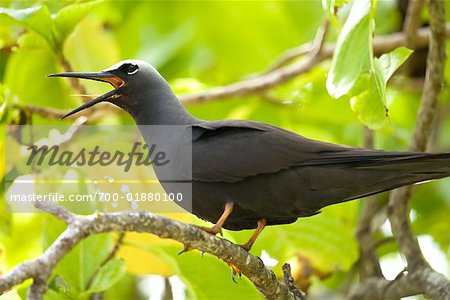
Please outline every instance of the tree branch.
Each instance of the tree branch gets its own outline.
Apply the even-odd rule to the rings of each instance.
[[[405,21],[403,25],[403,30],[405,33],[406,39],[406,43],[408,47],[415,48],[415,43],[418,29],[421,25],[421,15],[425,2],[424,0],[417,0],[413,1],[408,1],[408,7],[406,16]]]
[[[324,44],[316,56],[310,56],[305,59],[284,67],[276,69],[268,73],[257,77],[198,93],[186,95],[180,95],[180,99],[183,103],[188,104],[201,103],[207,101],[218,100],[233,97],[242,97],[252,94],[256,94],[287,82],[300,75],[309,71],[316,65],[333,55],[335,44],[330,45]],[[399,47],[406,45],[406,33],[400,32],[374,38],[373,43],[374,54],[379,55],[393,50]],[[313,49],[314,43],[308,43],[297,48],[288,50],[289,59],[283,58],[283,65],[306,54],[305,48]],[[427,28],[422,28],[417,31],[415,42],[416,47],[428,45],[430,30]],[[446,30],[446,34],[450,36],[450,25]]]
[[[75,215],[62,208],[57,208],[52,205],[45,204],[38,207],[68,223],[68,227],[50,247],[40,256],[32,261],[28,261],[18,265],[8,273],[0,277],[0,294],[27,279],[33,278],[33,283],[28,293],[29,299],[41,299],[46,289],[48,280],[57,263],[81,241],[88,236],[100,233],[116,231],[130,231],[151,233],[163,238],[170,238],[201,251],[209,253],[221,259],[225,262],[235,264],[242,272],[267,299],[293,299],[297,300],[302,299],[291,292],[285,284],[278,281],[274,273],[266,268],[260,259],[252,255],[239,246],[210,234],[193,225],[187,224],[147,212],[125,212],[104,214],[100,213],[87,216]]]
[[[318,30],[316,34],[315,38],[313,42],[304,44],[296,48],[289,49],[282,54],[279,59],[274,62],[268,69],[267,74],[281,68],[289,63],[293,60],[301,56],[308,54],[311,56],[315,56],[322,51],[324,44],[325,38],[329,28],[330,23],[327,17],[321,26]]]
[[[420,108],[417,119],[416,126],[410,146],[410,151],[425,151],[427,145],[428,139],[431,135],[439,95],[442,81],[446,55],[445,48],[446,31],[445,24],[445,11],[444,2],[440,0],[430,0],[428,3],[429,7],[431,32],[429,52],[427,62],[427,71],[425,81],[425,85]],[[388,217],[390,221],[401,251],[405,256],[407,261],[409,274],[406,277],[417,277],[421,279],[415,282],[422,292],[436,299],[446,299],[450,298],[450,284],[443,275],[436,272],[429,267],[422,254],[417,241],[411,230],[408,217],[409,210],[408,206],[411,190],[410,186],[394,190],[390,196],[388,207]]]
[[[292,275],[291,270],[290,264],[286,263],[282,266],[283,275],[285,284],[288,288],[294,295],[300,299],[305,300],[306,300],[306,298],[305,293],[298,288],[295,284],[295,281]]]
[[[87,90],[83,84],[81,84],[80,80],[77,78],[69,77],[69,82],[73,89],[75,89],[79,94],[83,95],[87,94]],[[58,61],[61,66],[65,72],[73,72],[73,69],[68,60],[67,60],[63,54],[62,54],[58,56]]]
[[[359,273],[362,280],[374,276],[381,277],[382,275],[381,269],[377,255],[376,255],[373,237],[374,229],[374,217],[381,210],[382,206],[376,194],[365,198],[362,215],[358,223],[356,234],[360,253],[359,266]],[[364,147],[367,149],[374,149],[374,132],[367,127],[364,127]]]

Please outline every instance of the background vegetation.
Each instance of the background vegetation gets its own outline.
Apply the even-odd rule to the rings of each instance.
[[[267,71],[287,49],[313,41],[318,29],[329,19],[330,24],[325,42],[336,42],[339,35],[343,36],[343,25],[349,14],[351,4],[340,7],[336,16],[330,1],[318,1],[234,2],[96,1],[55,1],[0,1],[0,115],[2,135],[6,124],[69,124],[74,121],[60,121],[57,117],[60,110],[68,110],[80,104],[84,97],[70,95],[84,93],[96,95],[109,90],[104,85],[90,82],[81,87],[67,81],[45,78],[47,74],[70,70],[95,71],[103,69],[123,59],[138,58],[152,63],[169,82],[177,94],[190,94],[250,78]],[[397,50],[388,57],[373,60],[369,51],[370,31],[363,30],[341,42],[340,56],[316,64],[312,69],[266,93],[259,93],[189,104],[188,110],[197,117],[209,120],[233,118],[258,120],[289,129],[307,137],[334,143],[363,146],[368,127],[374,129],[374,148],[390,150],[406,150],[411,139],[422,92],[424,71],[396,73],[386,90],[384,85],[394,70],[410,53],[405,49]],[[105,299],[144,299],[174,289],[174,296],[201,299],[256,299],[262,296],[244,276],[236,285],[231,279],[228,267],[215,257],[195,251],[179,256],[180,244],[147,235],[130,233],[125,235],[115,259],[102,264],[116,243],[118,234],[104,234],[87,238],[59,264],[52,278],[45,299],[86,299],[101,291]],[[354,201],[324,209],[320,215],[299,220],[295,224],[266,228],[252,250],[252,254],[272,257],[271,269],[282,278],[281,264],[291,262],[295,281],[313,296],[343,293],[358,279],[359,249],[355,234],[365,201]],[[423,243],[426,257],[448,276],[450,233],[450,181],[446,179],[415,187],[411,203],[411,218],[413,231]],[[5,211],[5,186],[3,181],[1,190],[0,237],[0,275],[19,263],[36,257],[62,232],[64,224],[45,214],[10,214]],[[375,215],[373,238],[384,274],[391,279],[403,270],[400,254],[385,217],[385,209],[381,207]],[[396,1],[380,1],[354,17],[375,24],[375,35],[394,33],[402,29],[403,16]],[[449,97],[446,85],[441,97],[437,123],[428,148],[433,151],[450,151]],[[88,119],[91,124],[133,124],[131,117],[107,109],[100,117]],[[224,237],[236,243],[243,243],[251,232],[225,232]],[[15,172],[8,159],[0,163],[0,175],[14,177]],[[7,297],[23,298],[30,282],[26,281]],[[188,214],[171,214],[170,217],[199,224],[199,220]],[[425,57],[415,56],[415,64],[424,65]],[[387,194],[378,196],[380,204],[387,203]],[[445,82],[449,81],[450,67],[445,66]],[[3,138],[0,144],[1,152],[5,147]],[[427,22],[426,10],[421,21]],[[47,108],[42,113],[35,106]]]

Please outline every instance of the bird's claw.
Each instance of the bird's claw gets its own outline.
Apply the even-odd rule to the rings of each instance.
[[[221,227],[219,228],[215,226],[210,227],[196,226],[200,229],[210,234],[215,235],[220,234],[222,237],[223,235],[222,229]],[[186,252],[193,250],[194,248],[190,246],[185,244],[183,249],[177,253],[180,255]],[[203,251],[202,254],[202,258],[204,254],[204,252]]]
[[[186,252],[193,250],[194,248],[190,246],[185,244],[183,249],[178,252],[178,255],[180,255]]]
[[[237,283],[236,278],[236,274],[239,280],[240,279],[242,274],[239,268],[235,265],[231,263],[228,263],[228,264],[231,269],[232,274],[232,278],[233,282]]]

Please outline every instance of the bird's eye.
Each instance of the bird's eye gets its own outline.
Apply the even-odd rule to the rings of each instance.
[[[138,71],[139,67],[137,65],[133,64],[125,64],[123,67],[123,69],[126,73],[130,75],[134,74]]]

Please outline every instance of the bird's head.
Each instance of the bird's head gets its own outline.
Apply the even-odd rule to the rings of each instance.
[[[62,118],[64,118],[81,111],[94,105],[101,102],[110,102],[119,106],[125,109],[130,106],[136,105],[139,103],[131,103],[139,101],[138,95],[144,91],[148,91],[161,89],[162,85],[165,81],[157,71],[149,64],[143,61],[137,60],[124,60],[104,70],[97,72],[72,72],[53,74],[47,75],[50,77],[66,77],[87,79],[106,82],[112,85],[114,89],[107,93],[95,98],[65,114]]]

